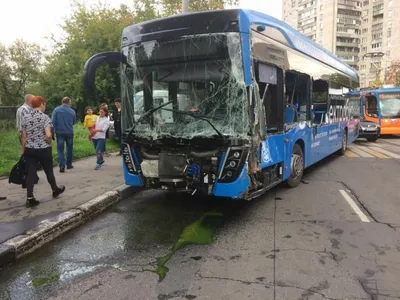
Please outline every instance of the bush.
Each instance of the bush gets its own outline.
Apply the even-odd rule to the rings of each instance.
[[[3,131],[15,129],[16,125],[16,121],[14,120],[0,120],[0,131]]]

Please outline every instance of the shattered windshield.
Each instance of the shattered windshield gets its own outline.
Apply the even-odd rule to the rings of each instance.
[[[124,48],[123,53],[126,57],[127,65],[122,66],[122,83],[123,87],[122,98],[122,121],[124,130],[130,129],[137,120],[150,109],[155,108],[167,102],[171,103],[155,111],[142,119],[135,127],[134,134],[142,137],[156,139],[162,137],[186,138],[190,139],[196,137],[216,137],[218,132],[225,136],[246,138],[249,124],[247,102],[243,71],[240,37],[239,33],[223,33],[180,37],[180,39],[152,41],[135,44]],[[190,112],[203,116],[203,118],[191,117]]]

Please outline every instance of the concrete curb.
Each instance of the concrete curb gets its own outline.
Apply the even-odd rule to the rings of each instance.
[[[14,237],[0,244],[0,268],[19,259],[27,254],[32,252],[66,232],[84,223],[117,202],[134,194],[138,190],[126,185],[122,185],[114,189],[90,200],[82,205],[59,214],[58,216],[43,221],[35,228],[26,231],[22,234]]]

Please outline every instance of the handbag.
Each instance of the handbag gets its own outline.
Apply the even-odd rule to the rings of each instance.
[[[25,160],[23,154],[20,158],[20,160],[15,164],[11,170],[9,177],[9,183],[13,183],[19,185],[25,185],[26,183],[27,172]]]

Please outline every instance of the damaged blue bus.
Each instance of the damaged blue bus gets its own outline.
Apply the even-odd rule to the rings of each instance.
[[[123,30],[121,52],[107,52],[94,55],[86,63],[84,69],[84,86],[86,97],[94,90],[96,68],[103,63],[120,64],[123,138],[123,164],[125,184],[148,189],[162,189],[238,199],[253,199],[283,181],[292,188],[301,182],[304,169],[336,152],[343,154],[348,144],[358,137],[358,119],[350,117],[344,95],[359,86],[357,72],[333,55],[279,20],[255,11],[239,9],[231,9],[176,15],[129,26]]]

